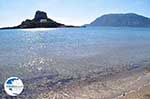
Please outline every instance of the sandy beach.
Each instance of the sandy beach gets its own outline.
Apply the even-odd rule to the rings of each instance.
[[[150,99],[150,83],[147,85],[142,86],[144,87],[139,88],[136,90],[134,90],[134,91],[127,94],[125,94],[117,99]],[[149,69],[147,68],[146,70],[148,74],[149,70]]]
[[[104,79],[101,81],[99,80],[91,82],[84,81],[84,83],[82,83],[82,82],[71,85],[69,87],[67,86],[59,90],[55,91],[51,91],[47,93],[43,94],[43,93],[38,96],[38,99],[150,99],[149,94],[150,96],[150,85],[149,87],[150,79],[150,72],[146,69],[142,71],[142,72],[138,70],[133,72],[134,71],[130,72],[119,73],[116,75],[109,75],[104,81]]]
[[[145,86],[139,90],[128,94],[125,96],[120,97],[119,99],[150,99],[150,85],[146,85],[148,86]]]

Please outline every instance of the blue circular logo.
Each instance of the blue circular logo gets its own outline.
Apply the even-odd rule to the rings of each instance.
[[[11,77],[7,79],[4,84],[4,89],[7,94],[11,96],[16,96],[22,93],[22,92],[24,88],[24,86],[22,80],[17,77]]]

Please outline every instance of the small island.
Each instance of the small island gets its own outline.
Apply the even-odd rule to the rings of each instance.
[[[48,17],[46,12],[42,11],[38,11],[40,10],[36,11],[35,15],[33,19],[27,19],[20,24],[20,25],[12,27],[5,27],[0,29],[21,29],[36,28],[51,28],[66,27],[74,27],[76,26],[67,25],[60,23],[57,22],[49,18]]]

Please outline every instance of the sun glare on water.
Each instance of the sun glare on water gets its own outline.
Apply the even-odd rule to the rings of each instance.
[[[22,29],[20,30],[27,31],[34,31],[32,32],[39,31],[44,31],[53,30],[57,30],[59,28],[32,28],[30,29]]]

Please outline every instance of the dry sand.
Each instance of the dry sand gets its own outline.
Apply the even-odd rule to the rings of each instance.
[[[150,99],[150,85],[146,86],[145,86],[139,90],[128,94],[119,98],[120,99]]]
[[[150,82],[148,83],[147,84],[147,85],[142,86],[144,87],[138,86],[140,87],[136,90],[133,90],[133,92],[131,91],[130,93],[126,94],[122,95],[124,96],[118,97],[118,99],[150,99]],[[150,68],[146,68],[145,71],[146,75],[149,75],[150,71]],[[150,76],[149,77],[150,79]],[[144,80],[143,81],[144,83]]]

